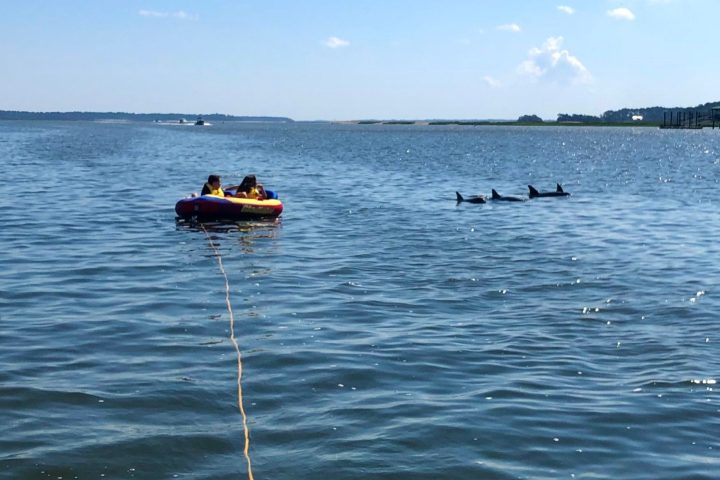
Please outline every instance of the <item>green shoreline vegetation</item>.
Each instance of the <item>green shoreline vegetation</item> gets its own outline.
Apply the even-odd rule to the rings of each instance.
[[[448,125],[471,126],[568,126],[635,127],[659,127],[665,123],[671,113],[675,118],[681,114],[688,116],[701,114],[699,126],[708,127],[712,125],[713,109],[720,108],[720,102],[711,102],[691,107],[669,107],[625,108],[618,110],[609,110],[599,116],[580,114],[559,113],[556,120],[544,120],[536,115],[522,115],[516,120],[414,120],[359,120],[340,123],[367,125]],[[716,122],[720,123],[720,118],[715,118]]]
[[[44,120],[67,121],[107,121],[111,120],[120,121],[170,122],[177,122],[181,119],[188,121],[201,117],[206,121],[219,122],[268,122],[291,123],[295,121],[287,117],[261,116],[238,116],[215,113],[209,114],[163,113],[139,113],[117,112],[37,112],[0,110],[0,120]]]
[[[668,118],[682,119],[687,122],[687,128],[699,128],[720,125],[720,102],[710,102],[692,107],[669,107],[623,108],[619,110],[609,110],[598,116],[592,115],[559,113],[556,120],[544,120],[536,115],[522,115],[516,120],[472,120],[438,119],[415,120],[393,119],[384,120],[370,119],[329,122],[319,121],[311,123],[330,123],[356,125],[421,125],[440,126],[445,125],[468,126],[569,126],[636,127],[663,127]],[[217,113],[200,115],[175,113],[84,112],[37,112],[0,110],[0,120],[48,120],[71,121],[113,121],[178,122],[182,119],[186,121],[199,117],[212,122],[249,122],[294,123],[293,119],[286,117],[262,116],[237,116]],[[681,128],[681,121],[670,120],[669,124]],[[691,126],[692,118],[696,123]]]
[[[507,121],[455,121],[451,120],[433,121],[416,121],[408,120],[398,121],[394,120],[390,121],[374,120],[360,120],[356,121],[336,122],[334,123],[360,125],[416,125],[439,126],[531,126],[535,127],[550,126],[576,127],[587,126],[618,127],[659,127],[661,123],[636,121],[628,122],[555,122],[551,121],[535,122]]]

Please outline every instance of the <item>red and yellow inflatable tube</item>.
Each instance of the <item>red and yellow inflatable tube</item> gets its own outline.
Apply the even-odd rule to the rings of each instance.
[[[284,208],[281,201],[277,199],[260,200],[243,198],[223,197],[212,195],[204,195],[179,200],[174,207],[178,216],[186,219],[195,217],[199,220],[215,221],[220,220],[230,220],[237,221],[274,218],[278,217]]]

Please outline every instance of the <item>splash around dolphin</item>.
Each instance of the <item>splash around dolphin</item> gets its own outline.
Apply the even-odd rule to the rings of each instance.
[[[553,191],[545,192],[540,192],[531,185],[528,185],[529,193],[529,198],[550,197],[560,197],[569,196],[570,193],[565,192],[558,182],[556,185],[556,191],[552,192]]]
[[[456,190],[456,199],[458,204],[462,202],[473,203],[486,203],[486,199],[483,195],[464,197],[458,192]]]

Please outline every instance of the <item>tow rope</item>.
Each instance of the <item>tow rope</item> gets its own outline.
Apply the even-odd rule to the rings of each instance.
[[[239,345],[235,336],[234,326],[235,322],[232,307],[230,300],[230,290],[228,278],[224,268],[220,252],[207,231],[204,226],[200,223],[201,228],[205,233],[216,258],[225,283],[225,300],[229,316],[230,338],[236,352],[237,360],[237,404],[242,417],[242,421],[244,434],[244,454],[247,464],[248,476],[249,480],[254,480],[249,452],[250,443],[246,412],[243,405],[242,384],[242,356]]]

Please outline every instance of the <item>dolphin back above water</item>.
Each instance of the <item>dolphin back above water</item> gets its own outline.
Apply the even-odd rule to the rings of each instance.
[[[503,196],[497,193],[496,189],[492,189],[492,195],[491,199],[497,201],[503,201],[520,202],[525,200],[517,197],[507,196]]]
[[[456,191],[456,196],[457,202],[458,204],[462,202],[475,203],[486,203],[485,197],[483,195],[475,196],[463,197],[460,193]]]
[[[531,185],[528,185],[529,193],[529,198],[548,197],[555,197],[568,196],[571,194],[564,192],[559,182],[556,186],[556,191],[552,192],[540,192]]]

